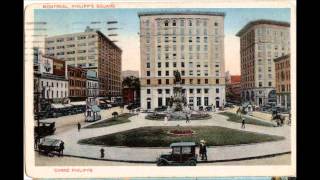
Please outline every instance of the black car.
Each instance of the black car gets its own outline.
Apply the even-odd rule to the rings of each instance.
[[[136,103],[138,102],[134,103],[129,103],[127,107],[128,111],[129,110],[135,109],[140,107],[140,103]]]
[[[38,148],[39,152],[47,154],[54,152],[58,152],[60,154],[61,150],[62,152],[64,148],[64,142],[60,140],[56,139],[47,138],[43,138],[39,144],[38,143]]]
[[[229,108],[234,108],[234,105],[231,103],[226,103],[224,106],[224,107]]]
[[[167,106],[161,106],[154,109],[156,110],[154,111],[158,112],[162,112],[167,110]]]
[[[179,142],[177,143],[173,143],[169,146],[172,148],[172,152],[169,154],[162,154],[157,160],[157,165],[160,166],[178,165],[195,166],[196,166],[197,162],[197,155],[195,151],[196,149],[196,143],[194,142]]]
[[[34,127],[34,130],[35,136],[42,137],[54,134],[55,130],[56,130],[55,126],[55,122],[48,123],[42,122],[40,122],[39,125],[39,127],[37,126]]]

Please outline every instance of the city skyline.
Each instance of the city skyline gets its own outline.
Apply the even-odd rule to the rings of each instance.
[[[137,13],[142,12],[164,11],[168,11],[167,9],[114,9],[74,10],[45,10],[35,10],[35,21],[43,21],[47,22],[47,30],[46,34],[50,37],[51,36],[66,34],[84,31],[87,25],[93,28],[105,25],[101,31],[101,32],[107,35],[107,21],[118,21],[118,25],[108,27],[115,27],[119,28],[116,32],[119,36],[115,39],[119,41],[115,43],[124,51],[122,57],[123,63],[122,70],[138,70],[140,73],[140,56],[139,33],[139,19]],[[259,19],[266,19],[290,22],[290,9],[286,8],[212,8],[208,9],[204,8],[199,9],[195,8],[171,8],[169,11],[184,11],[188,10],[195,11],[223,12],[226,14],[225,19],[225,53],[226,71],[230,71],[232,75],[240,74],[240,40],[235,34],[246,24],[251,21]]]

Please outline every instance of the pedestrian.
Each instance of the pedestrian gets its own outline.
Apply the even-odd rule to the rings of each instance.
[[[60,144],[59,157],[62,156],[63,156],[64,144],[64,142],[61,142]]]
[[[190,115],[188,114],[186,114],[186,123],[190,123]]]
[[[202,161],[203,159],[203,140],[200,141],[199,150],[199,155]]]
[[[206,162],[207,160],[207,148],[204,140],[203,143],[203,158]]]
[[[80,122],[79,121],[77,125],[78,129],[78,132],[80,132],[81,126]]]
[[[102,147],[100,150],[100,155],[101,153],[100,158],[104,158],[104,149]]]
[[[166,126],[168,122],[168,118],[167,114],[164,118],[164,123]]]
[[[40,142],[40,138],[41,137],[37,136],[35,138],[35,149],[38,149],[38,145]]]
[[[242,117],[242,123],[241,128],[244,128],[245,130],[245,118]]]

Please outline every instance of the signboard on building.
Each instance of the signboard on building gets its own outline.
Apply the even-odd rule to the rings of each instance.
[[[54,59],[53,62],[53,73],[54,75],[65,76],[66,71],[65,66],[66,68],[65,63],[65,61],[61,60]]]
[[[53,74],[53,60],[49,58],[47,58],[43,56],[41,56],[40,61],[40,73]]]

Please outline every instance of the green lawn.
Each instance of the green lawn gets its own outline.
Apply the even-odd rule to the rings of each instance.
[[[247,117],[242,116],[245,118],[245,122],[246,124],[250,124],[262,126],[272,127],[276,127],[277,126],[271,123],[255,119]],[[242,121],[239,116],[240,115],[234,114],[236,113],[226,112],[220,112],[222,113],[218,113],[220,114],[228,117],[228,121],[230,121],[238,123],[242,123]]]
[[[96,128],[110,126],[118,124],[130,122],[131,121],[127,118],[129,118],[133,116],[133,114],[125,113],[118,116],[118,117],[114,119],[113,117],[111,118],[107,118],[109,119],[103,120],[98,122],[85,127],[83,128]]]
[[[279,136],[275,136],[244,131],[215,126],[199,126],[191,127],[196,134],[189,136],[180,136],[172,135],[168,134],[168,131],[173,129],[180,128],[191,128],[189,127],[169,127],[165,126],[157,127],[152,126],[150,127],[144,127],[125,131],[107,135],[84,139],[81,140],[77,143],[82,144],[100,145],[113,146],[141,147],[169,147],[170,144],[174,142],[187,141],[193,141],[197,143],[202,139],[206,140],[208,146],[216,146],[229,145],[246,144],[263,142],[281,140],[285,138]]]

